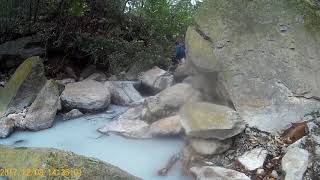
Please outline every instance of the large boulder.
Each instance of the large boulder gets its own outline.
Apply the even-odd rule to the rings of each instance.
[[[44,73],[44,66],[41,59],[38,57],[32,57],[24,61],[24,63],[20,65],[12,76],[9,81],[4,88],[0,88],[0,117],[6,114],[22,111],[23,109],[31,104],[43,86],[47,82]]]
[[[283,128],[293,122],[300,120],[303,115],[320,107],[320,75],[319,71],[320,65],[320,56],[319,52],[320,46],[320,16],[314,2],[303,0],[295,0],[291,1],[283,0],[272,1],[268,0],[261,0],[257,1],[247,0],[234,1],[217,0],[213,1],[204,1],[195,19],[195,25],[189,28],[186,37],[186,44],[188,48],[188,58],[200,74],[208,78],[202,86],[208,88],[214,97],[218,93],[225,95],[224,99],[231,101],[235,108],[240,114],[242,118],[248,122],[250,126],[255,126],[262,130],[272,132]]]
[[[238,134],[244,130],[244,125],[238,113],[232,109],[228,107],[209,103],[201,102],[187,102],[183,107],[180,112],[181,116],[181,123],[187,135],[192,137],[207,138],[213,138],[217,139],[222,140],[232,137]]]
[[[16,126],[22,129],[26,129],[34,131],[50,128],[53,124],[58,109],[59,97],[59,88],[57,83],[53,80],[48,80],[44,87],[43,87],[30,107],[29,107],[25,118],[18,122],[16,122]]]
[[[69,179],[88,180],[86,179],[95,180],[107,179],[110,180],[139,180],[140,178],[134,176],[124,171],[119,168],[105,162],[96,159],[90,158],[75,154],[71,152],[63,151],[55,149],[39,148],[13,148],[8,146],[0,145],[0,156],[1,168],[8,169],[17,170],[16,175],[9,178],[25,180],[30,179],[36,180],[45,179]],[[27,176],[22,174],[22,171],[24,171],[33,176]],[[52,176],[56,176],[55,178]]]
[[[120,105],[131,105],[135,103],[142,103],[144,99],[136,89],[135,90],[134,84],[137,82],[125,81],[108,81],[104,83],[106,84],[105,85],[109,90],[111,94],[111,101],[113,104]]]
[[[174,80],[173,75],[169,74],[168,72],[157,67],[155,67],[143,73],[143,75],[139,78],[144,86],[149,89],[149,91],[155,93],[165,89],[173,85]]]
[[[143,114],[143,119],[149,122],[153,122],[156,120],[170,116],[176,114],[176,113],[185,102],[189,101],[193,101],[200,100],[201,96],[200,92],[192,88],[193,87],[189,84],[180,83],[166,89],[155,96],[153,96],[146,98],[145,103],[145,111]]]
[[[13,131],[14,130],[15,122],[14,120],[8,117],[4,117],[0,118],[0,138],[5,138],[10,135]]]
[[[3,68],[11,68],[17,66],[21,63],[26,59],[33,56],[39,56],[44,54],[45,53],[45,49],[40,46],[40,42],[38,37],[34,36],[32,37],[24,37],[13,41],[9,41],[5,43],[0,45],[0,69]]]
[[[80,82],[67,84],[64,90],[61,95],[60,99],[61,99],[63,107],[67,108],[68,109],[78,109],[85,112],[87,111],[91,112],[94,111],[98,111],[106,109],[110,103],[110,98],[111,98],[109,90],[105,88],[104,84],[101,83],[96,81],[90,80],[86,80],[88,81],[82,81]]]

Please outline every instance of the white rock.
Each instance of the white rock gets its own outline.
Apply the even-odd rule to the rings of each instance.
[[[282,164],[282,170],[286,173],[285,180],[302,180],[304,174],[308,166],[309,156],[309,152],[303,149],[297,148],[291,148],[293,149],[289,149],[288,151],[282,159],[281,166]]]
[[[257,176],[261,176],[265,174],[265,170],[263,169],[257,169],[256,174]]]
[[[191,138],[193,139],[189,139],[189,143],[192,148],[193,149],[198,153],[202,155],[209,155],[220,154],[227,151],[231,146],[232,145],[232,141],[231,139],[223,140],[224,141],[213,139],[207,139]]]
[[[99,111],[107,108],[110,103],[110,94],[109,90],[107,90],[103,84],[99,82],[91,80],[87,80],[89,81],[83,81],[75,83],[67,84],[60,98],[62,102],[63,107],[64,107],[68,109],[77,109],[85,111]]]
[[[153,136],[166,136],[177,135],[181,133],[182,131],[182,127],[180,121],[180,115],[175,115],[177,116],[172,116],[167,118],[161,119],[151,124],[149,131],[149,133]]]
[[[237,159],[239,163],[243,165],[247,170],[252,171],[262,167],[267,156],[268,152],[262,148],[254,148],[256,149],[252,149],[252,150],[245,153]]]
[[[250,180],[250,178],[244,174],[240,172],[230,169],[214,166],[205,166],[201,167],[193,167],[190,169],[192,173],[196,176],[197,180]]]
[[[151,138],[151,135],[148,133],[149,125],[143,121],[139,120],[122,119],[118,119],[109,123],[104,127],[100,129],[98,129],[98,131],[104,134],[115,133],[123,136],[129,138],[133,138],[142,139]]]

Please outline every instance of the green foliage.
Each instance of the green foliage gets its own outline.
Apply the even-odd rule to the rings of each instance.
[[[86,37],[83,35],[79,35],[75,43],[80,51],[89,53],[94,61],[93,63],[103,67],[108,67],[108,72],[113,74],[117,74],[123,71],[127,71],[133,67],[137,71],[142,71],[156,65],[166,68],[170,62],[170,60],[166,59],[164,54],[162,55],[163,51],[160,47],[156,47],[153,45],[145,46],[143,41],[140,40],[128,41],[122,39],[112,38],[107,38],[102,36],[96,37]]]
[[[89,11],[89,9],[87,3],[86,4],[85,0],[73,0],[71,1],[70,10],[70,14],[74,16],[82,16],[86,13],[85,12]]]

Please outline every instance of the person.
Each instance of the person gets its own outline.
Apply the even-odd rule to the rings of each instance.
[[[175,58],[177,63],[180,64],[184,63],[185,62],[186,54],[186,50],[184,42],[180,39],[182,38],[178,38],[176,41],[175,45],[176,49],[176,56]]]

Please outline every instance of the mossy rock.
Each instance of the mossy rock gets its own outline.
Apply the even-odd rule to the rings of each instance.
[[[37,94],[45,83],[46,79],[44,75],[44,66],[41,59],[38,57],[31,57],[24,61],[17,69],[5,87],[0,89],[0,117],[4,115],[6,112],[11,111],[20,110],[27,106],[31,104]]]
[[[95,180],[138,180],[140,179],[112,165],[95,159],[87,158],[83,156],[77,155],[71,152],[63,151],[55,149],[37,148],[16,148],[0,145],[0,166],[5,170],[10,168],[16,170],[16,176],[8,176],[13,180],[39,180],[52,179],[56,180],[60,179]],[[42,172],[46,172],[44,176],[41,176]],[[27,172],[28,170],[32,170],[32,172]]]

